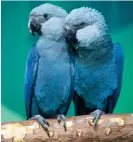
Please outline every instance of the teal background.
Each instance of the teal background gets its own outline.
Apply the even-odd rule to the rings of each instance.
[[[2,48],[1,52],[2,56],[2,122],[7,121],[25,120],[26,118],[24,104],[24,92],[23,88],[25,67],[26,60],[28,52],[32,45],[36,41],[37,37],[31,36],[28,30],[27,26],[29,13],[31,9],[45,2],[21,2],[17,1],[15,2],[2,2],[1,8],[2,14]],[[51,1],[51,3],[58,5],[66,9],[68,12],[75,8],[79,7],[84,6],[92,7],[98,9],[104,15],[109,26],[112,37],[114,42],[119,41],[122,45],[124,49],[125,55],[125,65],[123,77],[123,83],[122,88],[121,95],[118,102],[116,107],[114,113],[129,113],[133,112],[133,2],[128,1],[126,2],[106,2],[108,1],[100,2],[89,2],[91,1],[81,2],[79,1],[75,2]],[[68,113],[69,116],[74,114],[73,103],[72,103]]]

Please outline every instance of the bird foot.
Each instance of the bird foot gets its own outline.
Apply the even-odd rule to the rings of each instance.
[[[46,132],[49,137],[50,137],[49,130],[49,128],[50,124],[40,115],[36,115],[32,117],[28,120],[37,120],[41,125]]]
[[[65,130],[66,131],[67,131],[66,122],[66,117],[65,116],[61,114],[60,116],[60,113],[57,117],[58,123],[60,124],[62,120],[63,122],[63,126]]]
[[[94,130],[96,130],[97,126],[99,120],[101,115],[106,114],[104,112],[98,109],[90,113],[90,115],[93,119],[94,126]]]

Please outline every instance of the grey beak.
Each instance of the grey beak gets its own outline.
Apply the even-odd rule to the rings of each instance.
[[[76,35],[76,30],[68,29],[70,30],[66,29],[65,30],[65,36],[68,41],[72,43],[73,43],[77,42]]]
[[[41,29],[41,25],[34,20],[29,20],[28,26],[30,33],[34,36],[35,36],[34,32],[38,33],[39,35],[41,32],[40,33]]]

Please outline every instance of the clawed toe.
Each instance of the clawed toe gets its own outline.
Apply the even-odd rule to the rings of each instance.
[[[94,125],[94,130],[96,130],[97,126],[99,120],[101,115],[105,113],[104,112],[100,110],[96,110],[91,113],[89,114],[92,116]]]
[[[37,120],[41,125],[48,135],[49,136],[50,136],[49,133],[49,128],[50,124],[41,116],[40,115],[36,115],[32,117],[28,120]]]
[[[60,113],[57,117],[58,123],[60,124],[62,120],[63,122],[63,126],[65,130],[66,131],[67,131],[66,122],[66,117],[64,115],[60,115]]]

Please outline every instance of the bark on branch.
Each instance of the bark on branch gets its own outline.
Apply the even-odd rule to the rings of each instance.
[[[97,131],[94,131],[93,127],[92,118],[86,115],[87,116],[79,116],[67,118],[67,131],[65,132],[63,127],[62,124],[58,124],[56,119],[47,119],[50,124],[49,133],[50,133],[50,137],[48,137],[48,136],[41,126],[39,125],[37,121],[33,120],[21,122],[16,122],[2,123],[1,128],[1,130],[2,142],[53,142],[57,141],[62,142],[113,142],[133,142],[133,114],[125,114],[121,115],[105,115],[101,116],[101,118],[98,124]]]

